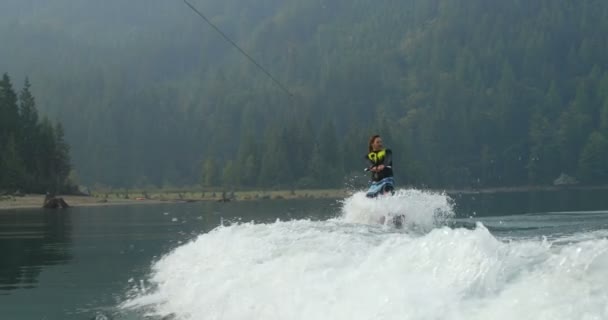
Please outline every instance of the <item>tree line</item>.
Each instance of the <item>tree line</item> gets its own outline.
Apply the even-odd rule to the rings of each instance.
[[[12,193],[19,191],[24,192],[53,193],[69,191],[68,176],[71,168],[69,154],[69,147],[64,138],[64,131],[61,123],[53,123],[45,117],[40,119],[37,111],[35,99],[31,91],[31,83],[26,79],[23,88],[17,93],[14,89],[9,75],[5,73],[0,81],[0,151],[0,191]]]
[[[146,12],[123,3],[113,25],[96,16],[70,27],[56,19],[32,19],[27,23],[10,22],[14,17],[5,18],[2,39],[12,50],[0,50],[0,62],[5,61],[35,77],[46,114],[65,123],[76,172],[81,183],[125,187],[196,185],[257,188],[286,187],[340,187],[361,174],[368,136],[378,132],[394,151],[396,183],[435,187],[483,187],[551,184],[563,172],[586,184],[608,183],[608,44],[608,3],[584,1],[415,0],[391,1],[336,0],[332,1],[269,0],[257,2],[200,0],[194,3],[294,93],[291,99],[191,13],[160,0],[149,2]],[[100,36],[92,38],[80,30],[88,30]],[[40,61],[35,69],[25,62]],[[159,24],[154,12],[163,17]]]

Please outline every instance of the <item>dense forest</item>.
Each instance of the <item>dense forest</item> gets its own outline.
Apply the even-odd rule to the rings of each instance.
[[[380,133],[394,153],[397,184],[439,187],[477,187],[551,184],[563,172],[586,184],[608,183],[608,41],[608,1],[512,0],[404,0],[400,1],[324,0],[196,0],[191,1],[288,88],[294,96],[288,96],[180,1],[142,0],[125,1],[5,0],[0,6],[0,70],[30,77],[36,84],[40,111],[65,125],[66,139],[72,147],[74,174],[80,183],[127,187],[203,185],[234,187],[339,187],[361,173],[369,135]]]
[[[68,191],[69,185],[67,180],[70,170],[69,147],[65,141],[63,128],[61,123],[53,124],[46,118],[39,120],[34,97],[30,89],[31,85],[27,79],[22,90],[17,94],[8,75],[4,74],[0,82],[0,151],[0,192],[48,192],[52,194]]]

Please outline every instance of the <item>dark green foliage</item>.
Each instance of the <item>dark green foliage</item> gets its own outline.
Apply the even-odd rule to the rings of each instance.
[[[6,0],[7,10],[0,10],[0,38],[9,50],[0,50],[0,68],[34,76],[47,114],[63,121],[80,179],[85,183],[99,183],[121,187],[136,185],[195,185],[237,187],[309,187],[340,186],[345,176],[360,175],[368,137],[376,132],[384,136],[387,146],[393,148],[397,183],[443,187],[478,187],[550,183],[563,172],[587,183],[608,183],[604,148],[608,132],[608,3],[597,1],[404,0],[400,1],[326,0],[198,1],[194,3],[295,94],[292,100],[179,2],[153,0],[128,2],[109,0],[102,5],[78,4],[65,0],[33,1],[36,11],[16,0]],[[23,90],[20,107],[9,93],[2,95],[0,141],[5,147],[12,141],[29,174],[34,150],[20,149],[21,141],[39,138],[41,147],[50,145],[44,138],[22,135],[10,120],[20,108],[25,127],[36,118],[28,109],[27,89]],[[43,181],[36,177],[25,177],[25,181]],[[0,90],[6,90],[7,80],[1,81]],[[68,3],[72,10],[61,10]]]
[[[59,123],[54,126],[45,118],[40,122],[38,117],[35,100],[30,90],[31,84],[27,79],[18,99],[13,89],[9,76],[5,74],[0,84],[0,112],[2,116],[2,127],[0,127],[0,190],[12,192],[19,190],[23,192],[49,192],[53,193],[65,191],[69,188],[67,178],[71,169],[69,154],[69,147],[64,138],[63,127]]]
[[[608,139],[602,134],[598,132],[593,132],[589,137],[588,141],[584,146],[579,161],[579,174],[581,179],[586,183],[595,184],[604,182],[608,180]]]

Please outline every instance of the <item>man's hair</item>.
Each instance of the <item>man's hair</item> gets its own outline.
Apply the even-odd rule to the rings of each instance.
[[[368,147],[368,152],[372,153],[371,152],[373,151],[373,147],[372,146],[376,139],[381,137],[377,134],[370,136]]]

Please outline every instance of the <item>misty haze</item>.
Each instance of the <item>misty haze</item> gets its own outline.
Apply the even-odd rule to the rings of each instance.
[[[0,319],[516,319],[608,319],[608,40],[608,1],[438,0],[366,1],[354,0],[1,0],[0,11]]]

